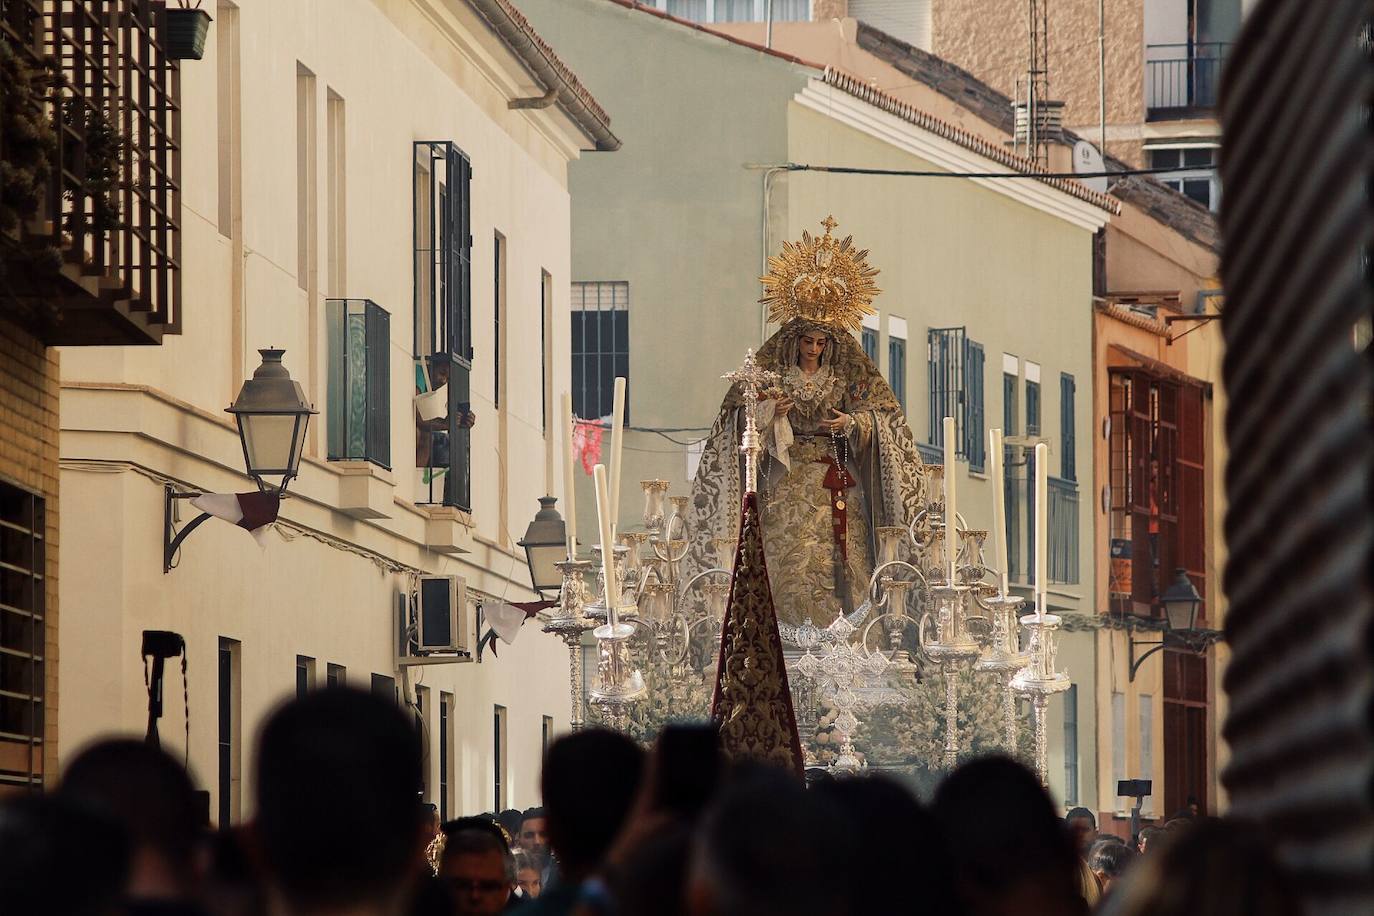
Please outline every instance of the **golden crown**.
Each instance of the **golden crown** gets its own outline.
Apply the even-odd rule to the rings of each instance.
[[[864,317],[877,312],[870,304],[880,291],[872,280],[880,272],[866,263],[868,251],[856,249],[850,236],[837,241],[830,231],[838,224],[830,215],[820,223],[825,229],[824,236],[814,237],[804,230],[800,242],[785,242],[781,254],[768,257],[769,274],[761,278],[765,292],[759,301],[769,306],[769,321],[780,324],[799,318],[825,323],[850,332],[858,331]]]

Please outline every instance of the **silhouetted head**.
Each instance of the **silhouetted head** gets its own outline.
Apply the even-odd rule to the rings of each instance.
[[[861,913],[881,913],[901,911],[910,907],[913,887],[919,888],[925,911],[947,915],[959,912],[952,881],[949,855],[937,822],[909,791],[894,781],[880,776],[832,780],[817,786],[813,791],[836,802],[854,825],[858,840],[857,855],[867,879],[854,884],[854,911]]]
[[[967,909],[974,915],[1004,911],[1009,901],[1020,900],[1023,912],[1083,912],[1085,906],[1079,886],[1079,861],[1065,826],[1036,776],[1020,764],[1005,757],[993,756],[972,761],[956,770],[938,788],[932,810],[947,839],[957,890]]]
[[[625,820],[637,793],[644,765],[644,754],[636,744],[624,735],[603,729],[590,729],[561,737],[550,745],[544,763],[541,784],[549,842],[564,874],[572,880],[579,880],[594,869],[606,854]]]
[[[123,891],[128,877],[129,855],[124,831],[114,819],[78,802],[58,796],[26,795],[13,797],[0,805],[0,907],[5,913],[48,914],[55,916],[115,916],[122,911]]]
[[[191,780],[181,763],[164,751],[141,740],[123,738],[100,741],[85,748],[65,767],[58,793],[104,814],[120,824],[128,837],[133,865],[130,885],[135,896],[184,896],[191,893],[196,882],[195,855],[202,832],[202,811]]]
[[[687,893],[689,912],[729,916],[838,916],[861,912],[856,895],[859,833],[841,806],[830,796],[808,791],[793,774],[779,770],[750,768],[736,773],[703,817],[697,829]]]
[[[494,820],[504,831],[513,847],[520,847],[520,829],[524,814],[519,809],[506,809],[495,815]]]
[[[417,796],[421,786],[422,756],[420,739],[412,721],[392,701],[348,687],[310,693],[279,708],[266,723],[260,738],[256,766],[257,810],[256,831],[271,882],[292,908],[305,912],[326,907],[391,902],[408,893],[419,873],[425,843],[423,810]]]
[[[1104,895],[1112,891],[1120,878],[1125,874],[1127,869],[1138,855],[1136,851],[1114,836],[1109,839],[1104,837],[1094,844],[1087,860],[1090,868],[1100,883]]]

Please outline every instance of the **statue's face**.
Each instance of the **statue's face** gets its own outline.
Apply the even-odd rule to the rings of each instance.
[[[799,335],[799,351],[802,361],[807,364],[813,365],[817,364],[829,345],[829,337],[818,331],[809,331]]]

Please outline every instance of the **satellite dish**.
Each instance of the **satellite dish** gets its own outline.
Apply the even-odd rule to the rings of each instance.
[[[1084,140],[1079,140],[1074,144],[1073,151],[1074,172],[1079,174],[1088,173],[1098,173],[1106,171],[1103,158],[1098,149],[1091,142]],[[1106,193],[1109,180],[1105,177],[1091,177],[1078,179],[1089,189],[1102,193]]]

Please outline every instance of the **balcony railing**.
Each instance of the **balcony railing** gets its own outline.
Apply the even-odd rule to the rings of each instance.
[[[180,333],[180,157],[179,64],[165,50],[166,8],[165,0],[0,0],[0,38],[24,60],[26,85],[41,90],[42,119],[51,135],[46,174],[31,205],[0,238],[0,255],[11,268],[5,295],[33,318],[34,330],[50,345],[157,344],[164,333]],[[0,157],[9,162],[24,151],[0,147]]]
[[[1198,117],[1209,113],[1216,106],[1221,74],[1231,46],[1229,42],[1161,44],[1147,46],[1145,78],[1147,117],[1156,120],[1180,117]]]
[[[1080,582],[1079,545],[1079,498],[1077,484],[1073,481],[1050,477],[1048,481],[1049,499],[1048,513],[1049,541],[1049,578],[1052,583],[1075,584]]]

